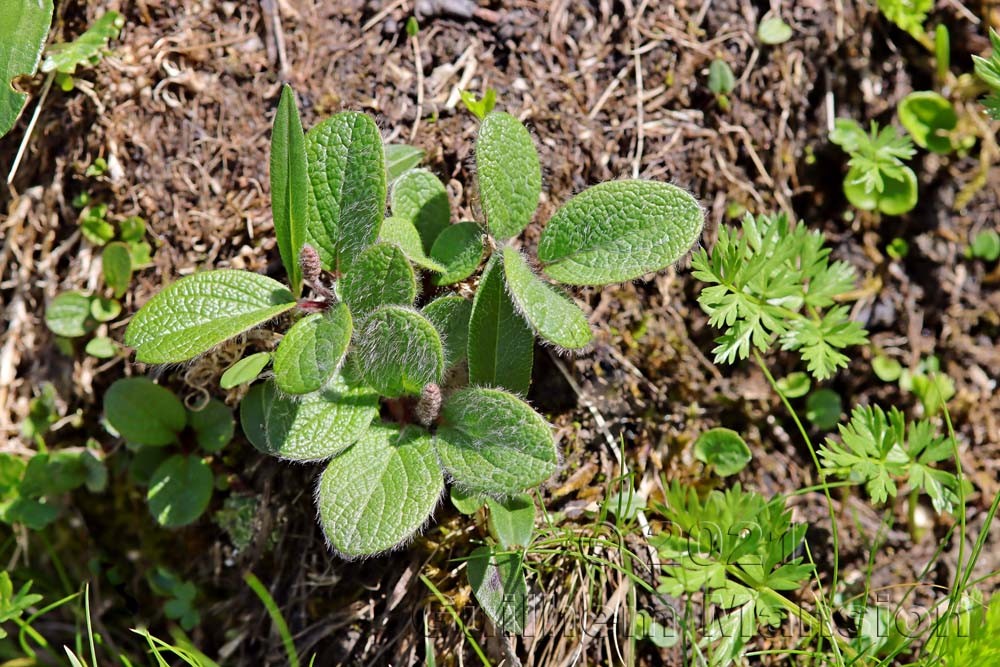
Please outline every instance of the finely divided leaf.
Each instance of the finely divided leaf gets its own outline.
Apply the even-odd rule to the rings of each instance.
[[[174,363],[188,360],[223,342],[267,321],[295,306],[294,296],[283,285],[263,275],[238,270],[219,270],[200,273],[183,278],[167,287],[149,301],[133,318],[126,331],[125,344],[136,349],[138,361],[149,363]]]
[[[116,380],[104,394],[104,414],[107,421],[126,441],[136,444],[155,446],[172,444],[186,425],[187,418],[184,406],[172,392],[144,377],[135,377]]]
[[[394,183],[391,195],[391,208],[393,215],[411,221],[421,237],[424,251],[429,253],[439,233],[451,223],[451,213],[447,191],[443,183],[432,173],[424,169],[412,169],[404,174]]]
[[[397,245],[408,259],[418,266],[440,273],[446,271],[445,267],[427,255],[424,249],[424,245],[419,232],[410,220],[396,216],[384,219],[380,234],[380,241]]]
[[[291,394],[306,394],[320,389],[331,377],[343,360],[353,332],[353,324],[350,312],[344,303],[340,303],[327,313],[312,314],[295,323],[285,335],[274,354],[274,370],[276,383],[280,389]]]
[[[385,397],[397,397],[405,394],[418,396],[427,383],[441,383],[444,367],[444,353],[439,334],[431,322],[415,310],[398,306],[385,306],[371,313],[360,333],[357,349],[357,356],[365,382]]]
[[[378,243],[362,252],[338,286],[339,295],[348,305],[353,315],[358,318],[363,317],[376,308],[386,304],[411,305],[416,297],[416,281],[412,267],[399,247],[386,243]]]
[[[482,230],[476,222],[464,221],[447,227],[439,234],[431,250],[431,257],[444,268],[443,272],[434,278],[434,284],[440,286],[453,284],[464,280],[473,274],[482,259],[484,247]]]
[[[444,361],[446,369],[464,360],[467,355],[469,323],[472,310],[472,302],[458,295],[446,295],[435,300],[425,306],[421,311],[435,327],[441,337],[444,351]]]
[[[573,197],[556,212],[544,229],[538,247],[538,257],[547,276],[563,283],[581,285],[596,285],[628,281],[665,268],[683,257],[697,240],[701,232],[704,217],[700,205],[689,193],[673,185],[653,181],[625,180],[596,185]]]
[[[434,452],[430,436],[421,429],[409,427],[400,432],[397,427],[379,424],[370,428],[357,444],[344,453],[332,459],[320,479],[316,496],[321,526],[331,545],[342,554],[348,557],[371,555],[389,550],[404,542],[423,526],[432,514],[444,489],[444,480]]]
[[[299,461],[321,460],[339,453],[357,441],[378,415],[378,395],[368,388],[349,388],[340,377],[335,376],[322,391],[307,395],[299,399],[283,395],[272,381],[254,385],[240,405],[240,418],[242,427],[248,439],[260,451],[280,458]]]
[[[530,133],[517,118],[502,112],[491,112],[483,120],[476,142],[476,162],[482,207],[490,233],[498,240],[504,240],[518,235],[530,222],[538,205],[541,189],[541,170],[538,156]]]
[[[306,163],[305,138],[292,89],[285,84],[277,109],[272,130],[270,163],[271,203],[274,228],[281,259],[289,278],[293,293],[297,296],[301,291],[302,274],[298,259],[305,237],[308,212],[308,179]]]
[[[508,246],[503,249],[503,260],[507,286],[514,301],[520,312],[539,336],[563,348],[574,349],[585,347],[591,341],[592,333],[586,316],[572,300],[558,289],[544,282],[536,276],[523,257],[515,248]]]
[[[442,423],[437,432],[435,443],[441,463],[457,485],[490,494],[514,494],[545,481],[556,469],[557,455],[550,428],[543,418],[525,403],[516,397],[500,390],[472,387],[457,391],[446,400],[442,410]]]
[[[494,255],[486,266],[476,294],[470,319],[468,348],[469,378],[472,384],[499,387],[521,394],[526,394],[531,381],[534,341],[532,330],[518,312],[504,285],[503,267],[499,255]]]
[[[342,111],[310,129],[305,138],[309,183],[309,213],[305,240],[317,249],[325,269],[347,271],[358,254],[377,239],[384,214],[387,191],[383,145],[377,126],[367,114]]]

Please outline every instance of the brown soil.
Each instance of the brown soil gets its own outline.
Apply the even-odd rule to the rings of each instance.
[[[855,351],[850,367],[829,384],[851,405],[874,401],[919,415],[917,399],[874,377],[869,366],[876,347],[909,366],[934,353],[958,389],[949,406],[973,490],[968,519],[973,541],[1000,486],[999,293],[1000,268],[962,255],[974,233],[1000,224],[1000,169],[992,169],[964,206],[955,200],[979,175],[978,149],[969,157],[917,156],[921,204],[902,218],[852,217],[839,187],[847,158],[826,139],[831,115],[890,122],[903,95],[933,85],[933,60],[909,36],[892,27],[867,2],[803,0],[781,11],[795,34],[785,45],[760,47],[755,27],[772,3],[741,0],[485,2],[472,20],[440,12],[421,19],[422,115],[417,123],[420,79],[404,26],[411,2],[264,0],[257,2],[69,2],[60,3],[57,37],[70,39],[105,9],[122,10],[128,23],[112,55],[81,76],[93,92],[51,93],[16,179],[0,199],[0,285],[5,333],[0,351],[0,425],[8,451],[33,449],[17,435],[32,395],[45,381],[55,384],[63,416],[49,446],[77,445],[96,437],[110,455],[119,445],[100,427],[101,394],[116,377],[150,371],[133,363],[58,353],[42,318],[46,302],[65,289],[92,289],[100,283],[95,248],[81,238],[71,199],[82,191],[109,205],[112,217],[144,216],[155,241],[154,267],[140,272],[123,306],[131,314],[166,282],[204,267],[278,271],[269,211],[267,163],[270,122],[282,80],[295,86],[306,126],[341,108],[374,113],[386,138],[425,148],[428,166],[447,182],[458,219],[475,216],[471,155],[476,123],[457,101],[456,87],[497,90],[500,106],[524,119],[537,139],[547,189],[526,246],[559,204],[591,183],[632,176],[670,181],[693,191],[707,210],[706,245],[733,208],[784,212],[827,234],[836,257],[852,262],[861,277],[855,315],[872,333],[873,347]],[[144,578],[154,564],[166,565],[199,587],[203,621],[190,637],[223,665],[285,665],[280,643],[262,606],[241,579],[250,570],[264,581],[281,607],[303,656],[317,655],[315,664],[417,664],[423,659],[425,615],[438,632],[434,642],[439,664],[476,664],[476,657],[417,575],[424,574],[453,599],[468,623],[475,614],[460,561],[485,530],[443,505],[428,533],[393,555],[348,564],[330,554],[314,521],[311,488],[319,468],[265,460],[239,437],[215,465],[235,492],[260,496],[256,538],[240,553],[211,519],[179,531],[158,530],[149,519],[142,494],[120,469],[112,472],[112,493],[76,496],[69,522],[52,532],[54,550],[73,543],[79,555],[65,566],[77,581],[91,577],[96,626],[109,643],[137,649],[128,628],[146,625],[167,638],[167,623]],[[683,266],[644,282],[577,293],[599,334],[593,350],[568,360],[540,348],[531,400],[556,424],[566,470],[542,489],[549,512],[565,512],[570,532],[592,532],[585,511],[620,473],[618,442],[640,488],[656,495],[661,478],[696,480],[702,475],[689,446],[703,429],[723,425],[744,433],[756,457],[739,480],[764,494],[787,493],[817,481],[811,461],[790,419],[755,365],[716,366],[710,362],[713,334],[696,302],[699,284]],[[558,665],[581,649],[581,664],[618,664],[622,652],[643,664],[676,664],[680,654],[644,643],[620,648],[609,638],[546,633],[559,620],[614,601],[621,583],[611,572],[580,593],[559,598],[576,563],[539,561],[535,589],[553,594],[537,614],[539,633],[514,647],[526,665]],[[907,533],[905,503],[899,503],[874,559],[872,585],[948,584],[955,574],[953,549],[922,575],[948,525],[943,519],[917,543]],[[858,594],[883,514],[859,495],[839,495],[844,596]],[[971,72],[971,54],[987,50],[986,28],[958,2],[945,2],[932,19],[952,29],[952,71]],[[160,379],[185,394],[218,393],[217,376],[239,350],[228,349],[183,368],[155,369]],[[796,518],[811,522],[810,544],[824,578],[829,578],[830,544],[825,502],[819,492],[795,499]],[[705,83],[714,58],[726,59],[739,79],[727,112],[719,109]],[[996,523],[974,576],[1000,568]],[[0,141],[0,164],[10,165],[25,124]],[[904,261],[889,260],[883,248],[895,236],[909,240],[911,251]],[[84,169],[100,155],[113,167],[104,177],[84,177]],[[779,354],[768,359],[777,377],[794,369],[794,359]],[[87,571],[88,558],[119,575],[115,585]],[[44,553],[18,555],[39,570],[50,566]],[[53,622],[48,630],[61,639],[74,631]],[[486,648],[501,660],[504,647],[488,641]],[[115,322],[109,333],[120,340],[125,322]]]

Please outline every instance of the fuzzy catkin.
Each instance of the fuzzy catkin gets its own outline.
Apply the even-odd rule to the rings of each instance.
[[[440,387],[434,383],[427,383],[422,389],[420,398],[415,409],[415,415],[419,423],[425,427],[429,427],[437,418],[441,409],[442,397]]]
[[[303,244],[299,257],[299,262],[302,272],[303,280],[309,284],[315,284],[319,280],[321,272],[321,260],[316,250],[311,245]]]

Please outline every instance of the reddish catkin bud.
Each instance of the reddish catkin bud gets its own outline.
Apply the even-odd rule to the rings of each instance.
[[[428,383],[423,387],[419,401],[416,406],[415,411],[415,415],[419,423],[428,428],[437,418],[441,409],[442,397],[440,387],[434,383]]]
[[[299,262],[304,281],[309,284],[315,284],[319,280],[321,272],[321,264],[319,256],[317,252],[312,246],[305,244],[300,251]]]

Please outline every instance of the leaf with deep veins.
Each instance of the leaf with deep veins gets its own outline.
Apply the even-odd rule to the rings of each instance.
[[[450,224],[451,216],[449,199],[445,186],[434,174],[424,169],[413,169],[403,174],[394,184],[391,195],[391,208],[393,215],[410,221],[417,230],[422,241],[424,251],[429,252],[438,235]]]
[[[556,469],[557,455],[550,428],[543,418],[525,403],[513,395],[499,390],[473,387],[457,391],[445,401],[442,411],[442,423],[436,434],[435,445],[442,465],[457,484],[465,488],[490,494],[511,495],[545,481]]]
[[[403,252],[397,245],[386,243],[379,243],[368,248],[360,254],[349,272],[340,282],[338,286],[340,296],[349,306],[353,315],[359,320],[375,309],[385,304],[411,305],[416,297],[417,286],[413,269]]]
[[[503,249],[503,260],[507,285],[515,303],[524,317],[541,337],[563,348],[574,349],[585,347],[591,341],[592,333],[586,316],[571,299],[556,288],[542,281],[531,269],[524,258],[515,248],[508,246]]]
[[[537,153],[530,133],[517,118],[502,112],[491,112],[483,120],[476,142],[476,161],[482,207],[490,233],[498,240],[504,240],[519,235],[531,220],[538,205],[541,189],[541,169]]]
[[[441,383],[444,367],[444,354],[440,336],[432,323],[417,311],[409,308],[389,305],[378,309],[367,318],[360,334],[356,352],[365,382],[385,397],[397,397],[403,395],[418,395],[427,383]]]
[[[699,237],[703,224],[703,211],[692,195],[673,185],[653,181],[625,180],[600,184],[583,191],[564,204],[549,221],[543,231],[538,248],[538,257],[546,274],[559,282],[577,285],[598,285],[628,281],[665,268],[683,257]]]
[[[384,219],[380,235],[380,241],[397,245],[409,260],[419,266],[440,273],[445,271],[445,267],[427,255],[424,249],[420,233],[410,220],[396,216]]]
[[[285,335],[274,354],[274,370],[276,383],[283,391],[293,394],[306,394],[320,389],[332,375],[343,360],[353,332],[353,324],[350,312],[345,304],[340,303],[328,312],[310,315],[295,323]]]
[[[356,445],[331,461],[320,479],[316,496],[321,526],[332,547],[348,558],[375,554],[392,549],[406,540],[422,527],[431,516],[444,490],[444,481],[429,434],[417,427],[406,427],[401,433],[397,427],[382,424],[371,427]]]
[[[126,331],[125,344],[136,349],[136,360],[147,363],[173,363],[185,361],[209,350],[219,344],[267,321],[295,306],[295,299],[285,286],[263,275],[238,270],[217,270],[190,275],[172,284],[151,299],[133,318]]]

